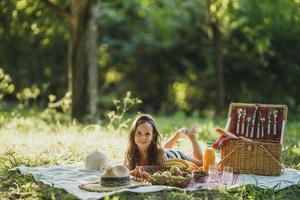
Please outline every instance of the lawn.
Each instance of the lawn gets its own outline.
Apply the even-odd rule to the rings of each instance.
[[[24,111],[17,110],[13,111],[1,111],[0,117],[0,199],[77,199],[73,196],[62,190],[34,181],[32,177],[28,175],[25,176],[9,169],[22,164],[29,166],[36,166],[48,164],[56,164],[77,162],[83,160],[86,154],[97,149],[107,154],[111,161],[119,159],[123,159],[124,154],[119,153],[125,151],[128,128],[117,128],[117,126],[110,126],[106,123],[101,123],[85,125],[68,121],[66,116],[56,113],[40,113],[34,110],[30,110]],[[187,193],[176,191],[166,191],[154,193],[141,194],[127,193],[118,194],[106,199],[215,199],[297,199],[300,195],[300,184],[276,192],[274,189],[260,189],[254,186],[243,186],[229,191],[215,190],[211,191],[201,190],[191,193]],[[177,129],[183,126],[190,127],[193,123],[197,123],[200,127],[198,136],[203,146],[208,142],[214,141],[218,136],[214,131],[214,127],[224,127],[225,120],[201,119],[178,114],[171,116],[155,116],[160,130],[165,138]],[[286,167],[291,167],[300,170],[300,124],[290,119],[287,124],[285,142],[283,150],[283,161]],[[183,151],[190,151],[190,146],[187,140],[182,139],[178,143],[177,148]]]

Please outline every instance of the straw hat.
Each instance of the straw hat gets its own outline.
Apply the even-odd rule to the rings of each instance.
[[[103,177],[125,177],[129,176],[129,171],[127,167],[123,165],[118,165],[114,166],[106,168],[102,176]]]
[[[103,174],[101,177],[100,182],[101,180],[101,185],[106,186],[117,186],[126,185],[130,184],[129,171],[127,167],[123,165],[115,165],[117,166],[108,167],[105,169]]]

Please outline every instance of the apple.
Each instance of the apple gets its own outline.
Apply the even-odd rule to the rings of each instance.
[[[159,172],[155,172],[153,175],[153,176],[160,177],[161,177],[161,174]]]
[[[181,171],[179,167],[174,165],[170,168],[169,172],[170,171],[172,175],[179,175],[179,174]]]
[[[183,172],[182,173],[183,178],[184,177],[188,175],[189,173],[185,171]]]
[[[168,178],[172,176],[171,172],[169,171],[165,171],[163,172],[162,172],[161,176]]]
[[[190,174],[188,174],[184,177],[188,178],[192,178],[192,175]]]
[[[179,179],[184,179],[184,177],[180,175],[176,177]]]

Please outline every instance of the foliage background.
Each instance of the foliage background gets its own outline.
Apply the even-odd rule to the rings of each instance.
[[[212,50],[207,22],[206,5],[204,1],[198,0],[181,1],[177,0],[167,0],[153,1],[149,0],[113,1],[103,0],[100,5],[99,32],[98,42],[99,46],[99,94],[98,107],[100,111],[111,107],[112,99],[119,98],[127,91],[132,91],[133,95],[143,100],[141,110],[169,114],[180,110],[188,114],[198,114],[206,116],[213,113],[216,95],[214,84],[215,77],[212,64]],[[300,0],[267,0],[263,1],[253,0],[231,0],[223,11],[218,13],[223,35],[225,98],[226,105],[232,101],[239,102],[282,103],[290,107],[290,114],[294,114],[300,111],[299,92],[300,58],[297,52],[300,52]],[[67,45],[68,33],[65,24],[53,16],[41,2],[32,0],[19,0],[15,1],[1,0],[0,5],[1,10],[0,17],[0,67],[11,76],[16,88],[14,94],[35,84],[41,90],[36,103],[45,105],[48,94],[54,94],[60,98],[67,92]],[[11,101],[16,100],[13,94],[5,98]],[[56,1],[63,5],[64,0]],[[214,6],[209,9],[214,10]]]

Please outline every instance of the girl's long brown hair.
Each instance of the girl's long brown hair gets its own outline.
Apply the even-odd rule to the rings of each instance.
[[[161,147],[160,142],[161,137],[154,120],[151,116],[146,114],[142,114],[142,115],[137,116],[135,120],[133,122],[130,130],[128,146],[125,156],[125,165],[127,166],[129,170],[135,169],[136,166],[139,165],[140,161],[140,154],[138,148],[138,147],[134,141],[136,129],[137,129],[138,125],[145,123],[150,123],[153,129],[153,139],[148,149],[148,163],[145,164],[148,165],[163,165],[164,160],[163,157],[163,151]]]

